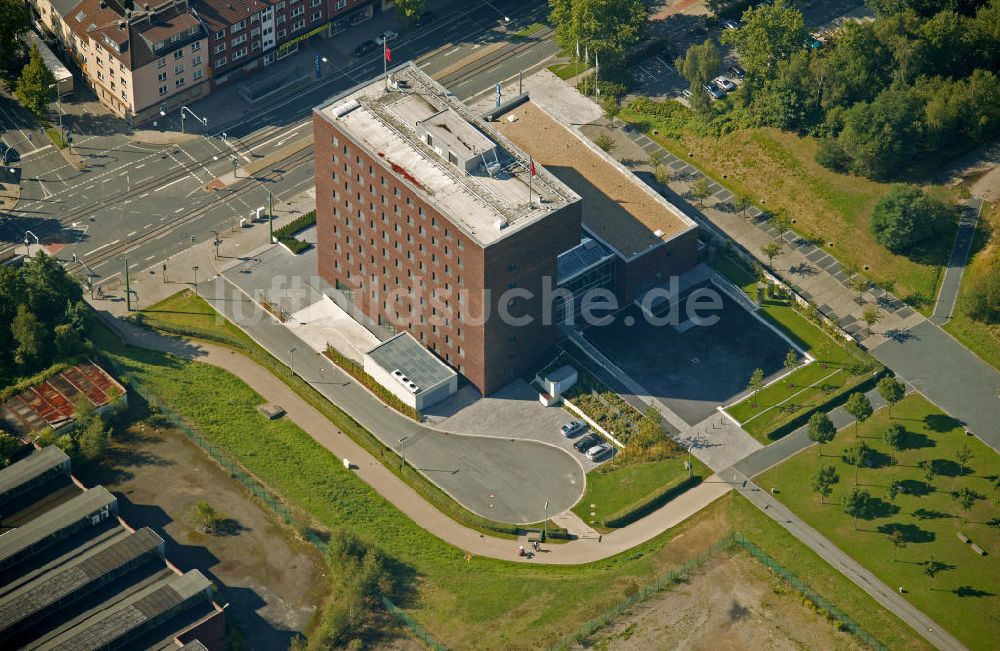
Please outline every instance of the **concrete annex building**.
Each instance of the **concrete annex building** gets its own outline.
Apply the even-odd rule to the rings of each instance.
[[[696,264],[697,232],[696,224],[581,135],[550,117],[543,107],[523,97],[485,119],[474,114],[411,63],[390,71],[391,83],[381,77],[348,90],[314,110],[319,275],[350,296],[369,319],[407,332],[488,395],[530,369],[557,338],[560,324],[573,320],[583,291],[594,288],[610,289],[624,306],[657,282],[690,269]]]

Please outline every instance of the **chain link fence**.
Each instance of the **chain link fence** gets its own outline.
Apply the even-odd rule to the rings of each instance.
[[[734,531],[732,535],[736,543],[745,549],[757,560],[777,575],[811,602],[819,610],[823,611],[830,620],[837,622],[840,630],[851,633],[864,643],[878,651],[888,651],[886,647],[868,631],[852,620],[849,616],[813,590],[806,584],[740,533]]]
[[[307,541],[325,553],[328,546],[327,542],[310,528],[297,520],[291,511],[281,501],[254,478],[239,466],[235,460],[217,448],[190,425],[184,417],[166,405],[136,377],[128,373],[114,360],[105,355],[101,355],[102,364],[111,369],[115,376],[135,394],[139,396],[149,404],[155,404],[158,418],[172,428],[182,432],[223,468],[231,478],[240,483],[247,492],[256,497],[287,524],[294,526]],[[445,647],[439,643],[422,627],[384,595],[379,595],[384,607],[404,626],[416,637],[436,651],[444,651]]]

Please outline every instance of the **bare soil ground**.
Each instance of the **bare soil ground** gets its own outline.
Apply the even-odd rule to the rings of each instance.
[[[801,596],[771,574],[761,565],[745,554],[738,553],[731,556],[721,556],[711,560],[693,575],[690,581],[663,592],[638,605],[592,638],[589,647],[603,650],[658,649],[811,649],[859,649],[863,647],[852,635],[838,631],[835,625],[803,603]]]
[[[173,430],[160,430],[139,422],[124,435],[118,435],[104,467],[79,474],[88,485],[100,482],[119,499],[119,513],[132,527],[151,526],[166,542],[166,557],[182,570],[199,569],[220,588],[215,600],[221,605],[229,604],[226,618],[238,628],[248,649],[285,649],[296,633],[307,631],[326,593],[325,564],[318,549],[294,537],[293,530],[280,523],[183,434]],[[205,499],[224,517],[218,533],[211,535],[200,532],[189,515],[194,505]]]

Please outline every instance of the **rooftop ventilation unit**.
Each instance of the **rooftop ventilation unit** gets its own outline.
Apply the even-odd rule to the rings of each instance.
[[[359,101],[352,99],[344,103],[335,107],[332,111],[335,118],[342,118],[360,106]]]

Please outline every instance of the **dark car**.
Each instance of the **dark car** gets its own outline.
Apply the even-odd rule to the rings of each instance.
[[[577,440],[574,444],[575,449],[580,452],[586,452],[586,451],[602,442],[601,437],[592,432]]]
[[[746,71],[742,67],[738,65],[732,65],[728,70],[729,74],[738,79],[744,79],[746,75]]]
[[[436,15],[431,11],[425,11],[419,19],[415,21],[415,25],[420,27],[432,24],[436,19]]]
[[[354,52],[354,56],[359,58],[364,56],[379,49],[380,45],[373,40],[367,40],[359,45]]]
[[[0,155],[2,155],[4,164],[18,162],[20,158],[19,154],[14,148],[9,146],[0,140]]]

